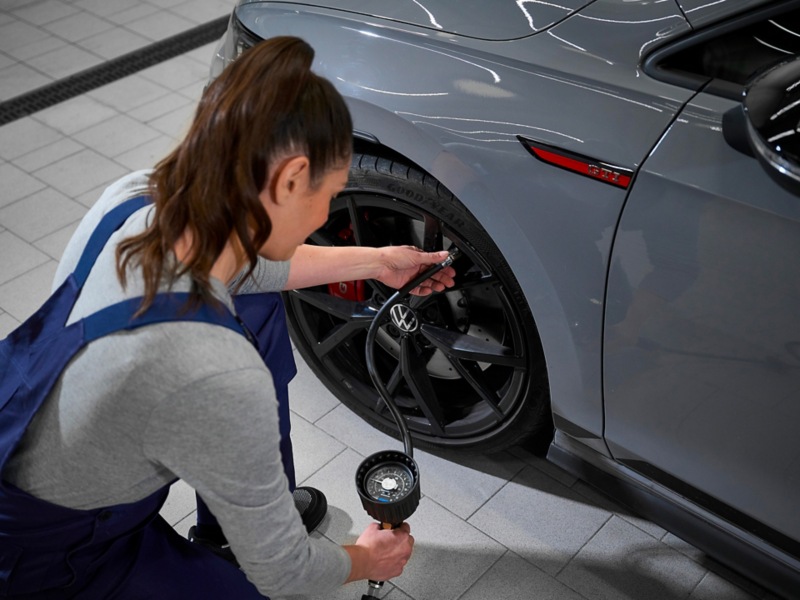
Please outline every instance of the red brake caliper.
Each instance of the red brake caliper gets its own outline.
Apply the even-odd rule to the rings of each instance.
[[[329,293],[334,296],[348,300],[358,302],[365,300],[365,286],[363,281],[348,281],[344,282],[333,283],[328,285]],[[351,222],[348,227],[343,229],[339,232],[338,237],[342,239],[349,245],[355,245],[355,239]]]

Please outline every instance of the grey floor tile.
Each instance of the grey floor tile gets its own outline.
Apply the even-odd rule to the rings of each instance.
[[[4,339],[10,333],[20,325],[21,323],[6,313],[2,313],[0,316],[0,339]]]
[[[28,64],[56,80],[61,79],[102,63],[104,61],[94,54],[72,45],[68,45],[28,60]]]
[[[216,46],[218,42],[215,41],[195,49],[182,55],[198,62],[204,67],[209,68],[213,57]]]
[[[177,533],[183,537],[187,537],[189,530],[192,526],[196,525],[196,520],[197,518],[195,510],[176,524],[173,527]]]
[[[179,480],[171,486],[169,494],[159,514],[171,525],[174,526],[191,514],[197,510],[196,498],[194,489],[182,480]]]
[[[296,480],[299,485],[331,461],[345,449],[345,445],[314,426],[296,414],[291,416],[292,426],[291,435],[294,457]]]
[[[156,163],[169,154],[176,147],[176,142],[172,137],[164,135],[158,135],[160,136],[143,144],[127,152],[115,157],[115,161],[132,170],[148,169],[154,167]]]
[[[43,147],[28,153],[17,158],[12,161],[18,167],[30,173],[85,149],[85,147],[68,137],[61,137],[56,141],[49,143]],[[0,135],[5,128],[4,126],[0,131]],[[8,126],[14,125],[14,122]]]
[[[67,135],[72,135],[86,128],[97,124],[119,114],[117,111],[87,96],[79,96],[39,112],[35,114],[34,118]]]
[[[421,481],[423,493],[463,519],[467,519],[495,494],[525,466],[523,462],[507,453],[460,458],[456,461],[444,459],[422,451],[417,451],[414,456],[424,477]]]
[[[129,9],[133,6],[137,6],[144,3],[139,0],[77,0],[74,5],[95,15],[101,17],[107,17]]]
[[[44,183],[28,174],[11,164],[5,163],[0,166],[0,180],[2,183],[2,188],[0,191],[0,207],[8,205],[46,187]]]
[[[39,42],[50,36],[48,33],[34,26],[16,20],[0,27],[0,51],[7,52],[13,56],[13,52],[9,52],[16,48]]]
[[[130,150],[160,136],[160,132],[125,115],[119,115],[83,130],[72,137],[103,156],[114,157]]]
[[[665,529],[654,523],[635,514],[631,511],[615,502],[604,494],[582,481],[577,482],[571,488],[597,505],[610,511],[619,517],[628,522],[641,529],[650,535],[659,540],[667,533]]]
[[[695,547],[691,544],[685,541],[671,533],[667,533],[662,539],[662,542],[697,562],[702,562],[706,557],[705,553]]]
[[[63,137],[59,132],[29,117],[25,117],[0,127],[0,157],[8,160],[12,160],[35,150],[52,144]]]
[[[166,95],[135,108],[127,111],[128,115],[144,123],[146,123],[182,107],[189,105],[192,101],[182,95],[175,92],[171,92]]]
[[[197,24],[201,24],[231,13],[233,9],[233,3],[225,0],[184,0],[183,2],[170,7],[169,11]]]
[[[52,285],[58,264],[55,260],[51,260],[39,266],[0,286],[0,308],[20,322],[27,320],[32,314],[38,310],[51,294]]]
[[[138,34],[153,40],[162,40],[187,30],[195,26],[193,22],[166,11],[160,11],[126,23],[125,27]]]
[[[688,558],[621,519],[614,516],[581,551],[559,575],[558,579],[590,600],[618,600],[623,599],[674,600],[686,598],[703,578],[707,571]]]
[[[92,36],[109,29],[113,27],[113,25],[104,20],[87,13],[82,12],[55,21],[44,26],[45,29],[66,40],[73,43]]]
[[[62,228],[82,218],[88,210],[83,206],[51,188],[46,188],[21,200],[0,209],[0,224],[20,237],[27,242],[33,242]]]
[[[443,600],[455,600],[474,584],[506,551],[504,547],[480,531],[474,528],[428,498],[423,498],[417,510],[409,520],[415,540],[414,552],[402,575],[392,580],[393,584],[414,598],[435,598]]]
[[[691,594],[690,600],[756,600],[756,596],[733,584],[715,573],[709,572]]]
[[[199,102],[200,99],[208,82],[205,78],[178,90],[178,93],[186,97],[194,102]]]
[[[337,406],[339,402],[316,377],[299,354],[294,351],[294,357],[297,364],[298,374],[289,385],[290,404],[293,411],[297,413],[309,422],[314,423],[324,415]]]
[[[132,6],[128,3],[128,8],[110,15],[106,16],[107,20],[119,25],[124,25],[130,22],[135,21],[149,15],[159,12],[160,9],[146,2],[141,2]]]
[[[411,597],[406,594],[401,590],[395,587],[386,597],[387,600],[415,600]]]
[[[191,103],[150,121],[146,124],[156,129],[167,135],[177,139],[182,139],[188,131],[194,116],[195,108],[195,103]]]
[[[87,50],[108,60],[118,57],[151,44],[151,40],[120,27],[116,27],[80,41],[78,45]]]
[[[67,3],[56,0],[44,0],[46,1],[34,3],[13,11],[14,15],[34,25],[43,25],[79,12],[79,10]]]
[[[556,574],[611,517],[611,513],[595,506],[570,489],[539,471],[528,466],[467,521],[500,542],[513,551],[550,574]]]
[[[528,464],[547,474],[563,484],[570,487],[577,481],[577,478],[545,459],[535,455],[529,451],[520,446],[516,446],[509,449],[510,453],[525,461]]]
[[[174,91],[176,91],[198,81],[207,79],[208,75],[208,68],[189,58],[181,56],[145,69],[139,72],[140,76],[155,82]]]
[[[97,153],[88,149],[61,160],[35,172],[36,176],[69,197],[75,198],[81,194],[90,190],[101,184],[122,176],[128,172],[125,168]]]
[[[7,12],[0,12],[0,27],[7,24],[12,23],[17,21],[16,17],[14,17],[11,13]]]
[[[584,600],[581,596],[549,575],[529,563],[512,552],[508,552],[459,599],[461,600],[495,600],[540,599],[555,600]]]
[[[52,259],[48,256],[22,240],[9,231],[5,231],[0,234],[0,256],[4,257],[4,261],[0,261],[0,285],[5,283]]]
[[[343,442],[363,456],[367,456],[376,452],[388,449],[403,450],[403,443],[382,432],[368,424],[361,418],[346,406],[337,402],[338,406],[326,414],[315,423],[318,427]]]
[[[15,59],[4,54],[0,54],[0,70],[1,70],[12,65],[17,64],[17,62]]]
[[[0,70],[0,100],[7,100],[18,96],[47,84],[53,79],[21,63],[17,63]]]
[[[167,9],[173,7],[186,1],[187,0],[148,0],[150,3],[163,9]]]
[[[10,55],[20,61],[25,61],[41,55],[59,48],[63,48],[69,44],[56,36],[48,34],[47,37],[32,43],[25,43],[5,51]]]
[[[138,107],[145,105],[170,93],[169,90],[158,84],[134,74],[101,87],[88,93],[89,96],[121,112],[126,113]]]
[[[60,261],[64,251],[69,241],[77,228],[79,221],[75,222],[55,232],[36,241],[33,245],[38,249],[44,252],[57,261]]]

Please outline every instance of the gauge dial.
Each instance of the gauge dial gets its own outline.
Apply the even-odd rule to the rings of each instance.
[[[378,464],[368,474],[366,478],[366,492],[373,499],[382,502],[394,502],[406,497],[411,490],[414,482],[412,472],[405,466],[396,462]]]

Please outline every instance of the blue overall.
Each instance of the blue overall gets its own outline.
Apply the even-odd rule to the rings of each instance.
[[[0,596],[22,599],[75,600],[176,598],[264,600],[239,569],[178,535],[158,514],[168,493],[169,485],[138,502],[90,510],[73,510],[41,500],[0,479]],[[139,196],[108,212],[94,231],[75,270],[38,311],[0,343],[0,473],[65,366],[80,349],[93,340],[117,331],[165,321],[202,321],[226,327],[248,337],[260,350],[286,400],[286,387],[295,370],[278,294],[241,296],[241,321],[225,309],[219,310],[203,305],[197,310],[182,314],[187,294],[161,294],[143,316],[132,318],[140,303],[139,298],[118,303],[65,327],[65,323],[96,259],[109,237],[133,212],[145,206],[149,199]],[[289,476],[293,479],[291,447],[282,442],[283,457]],[[288,432],[288,407],[281,407],[281,430]],[[253,338],[243,321],[251,320],[258,339]]]

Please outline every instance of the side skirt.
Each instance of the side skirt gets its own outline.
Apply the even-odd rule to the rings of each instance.
[[[789,600],[797,600],[800,587],[800,561],[726,521],[623,465],[592,450],[558,430],[547,454],[547,459],[604,492],[639,515],[659,525],[736,571],[767,589]]]

